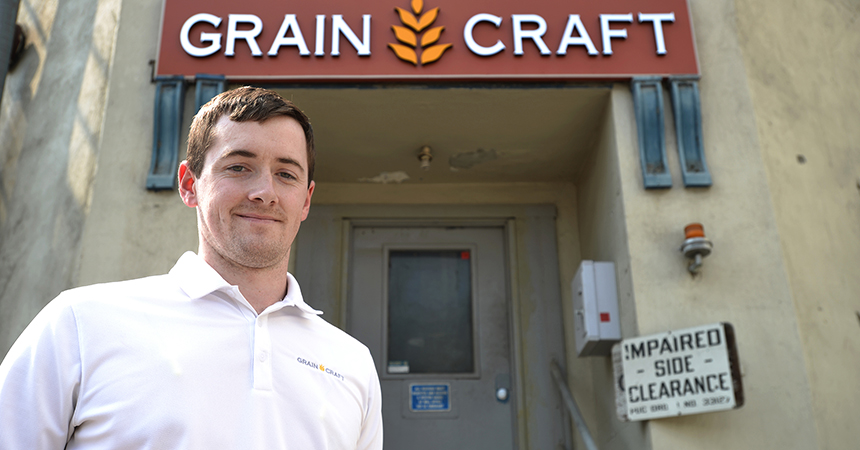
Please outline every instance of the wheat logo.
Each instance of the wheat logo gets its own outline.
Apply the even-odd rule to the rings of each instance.
[[[424,6],[423,0],[411,0],[411,8],[414,14],[399,7],[394,7],[401,21],[405,26],[392,26],[396,39],[404,45],[392,43],[388,44],[397,57],[415,65],[419,65],[419,56],[418,52],[420,49],[420,64],[425,65],[439,60],[445,51],[453,45],[449,43],[443,44],[437,44],[445,27],[441,26],[427,29],[435,21],[439,13],[438,7],[421,14]],[[420,39],[419,45],[419,36],[426,29]]]

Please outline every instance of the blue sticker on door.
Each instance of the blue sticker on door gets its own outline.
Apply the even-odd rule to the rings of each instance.
[[[450,384],[410,384],[410,390],[411,404],[410,409],[414,412],[429,412],[433,411],[440,412],[446,412],[451,410],[450,399]]]

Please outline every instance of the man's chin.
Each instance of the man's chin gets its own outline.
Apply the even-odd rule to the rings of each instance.
[[[243,267],[250,269],[266,269],[275,267],[282,263],[286,260],[288,252],[277,251],[270,246],[263,246],[261,247],[246,248],[233,258],[233,262]]]

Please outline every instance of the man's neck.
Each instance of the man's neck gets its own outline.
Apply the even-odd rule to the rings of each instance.
[[[248,302],[258,314],[273,304],[283,299],[287,292],[287,283],[288,257],[284,258],[284,262],[272,267],[259,269],[240,266],[231,261],[226,260],[218,255],[214,255],[201,251],[200,256],[226,281],[232,285],[238,286],[239,290]]]

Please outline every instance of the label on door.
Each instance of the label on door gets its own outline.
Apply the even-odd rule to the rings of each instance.
[[[410,410],[414,412],[447,412],[451,410],[450,397],[450,385],[447,383],[435,383],[433,384],[410,384]]]
[[[409,361],[389,361],[388,366],[388,373],[393,374],[409,374]]]

